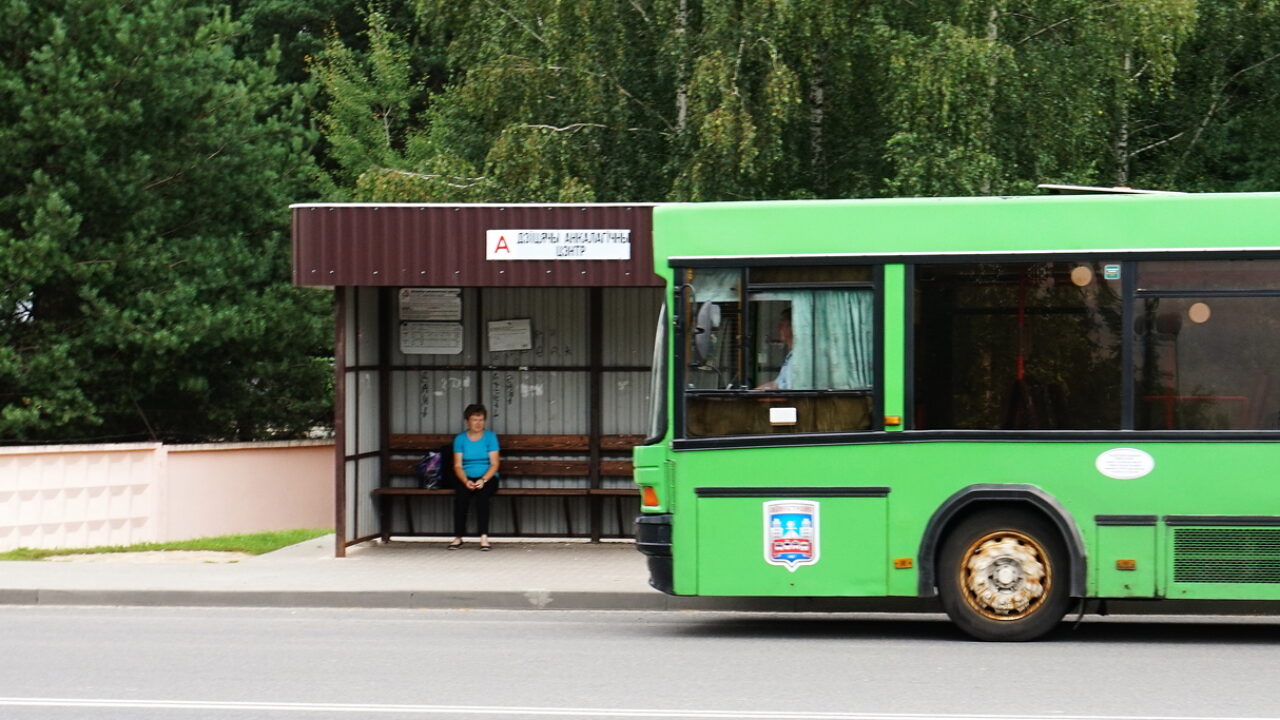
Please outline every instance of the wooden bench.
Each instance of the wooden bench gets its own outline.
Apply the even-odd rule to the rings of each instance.
[[[641,435],[607,435],[600,438],[597,477],[592,478],[590,435],[500,435],[501,457],[500,475],[503,482],[494,495],[512,497],[512,523],[516,536],[521,534],[517,499],[524,497],[558,497],[563,499],[563,508],[568,534],[573,537],[572,498],[634,497],[638,495],[638,489],[631,487],[598,487],[599,478],[632,476],[631,448],[644,441]],[[394,434],[389,437],[388,478],[413,477],[415,465],[426,452],[443,448],[452,442],[454,434]],[[371,491],[379,516],[379,529],[383,542],[387,541],[391,533],[391,505],[398,497],[404,506],[410,534],[416,534],[410,503],[412,498],[453,494],[453,489],[429,489],[413,486],[384,486]],[[522,478],[566,478],[581,479],[579,484],[572,487],[522,487],[510,482]],[[591,533],[592,540],[599,540],[599,529],[593,526]],[[592,514],[599,514],[599,501],[593,501]],[[618,508],[618,524],[623,528],[620,502]],[[547,459],[546,455],[573,456]]]

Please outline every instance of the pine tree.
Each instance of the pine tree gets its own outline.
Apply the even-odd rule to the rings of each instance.
[[[99,439],[192,440],[291,436],[328,421],[329,375],[326,296],[288,287],[288,203],[307,196],[314,173],[303,100],[296,87],[278,82],[270,58],[237,57],[232,44],[241,28],[222,11],[180,0],[144,0],[123,6],[106,0],[7,0],[0,29],[0,147],[6,148],[0,179],[0,438],[8,442]]]

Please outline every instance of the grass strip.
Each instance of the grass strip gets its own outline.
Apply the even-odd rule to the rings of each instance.
[[[20,548],[0,554],[0,561],[32,561],[60,555],[117,553],[159,551],[213,551],[246,553],[252,555],[261,555],[311,539],[332,533],[331,529],[319,528],[309,528],[248,534],[238,534],[162,543],[141,543],[125,546],[103,546],[88,548],[35,549],[29,548]]]

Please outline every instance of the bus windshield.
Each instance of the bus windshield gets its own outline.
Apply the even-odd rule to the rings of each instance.
[[[651,445],[660,441],[665,436],[667,428],[666,414],[667,406],[666,359],[668,350],[667,335],[667,308],[665,303],[659,308],[650,377],[649,400],[649,414],[648,435],[642,444]]]

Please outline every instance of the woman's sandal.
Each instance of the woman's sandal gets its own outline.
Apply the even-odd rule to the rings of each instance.
[[[492,545],[488,544],[484,544],[480,545],[480,550],[483,551],[488,551],[492,550]]]
[[[456,542],[450,543],[447,547],[448,550],[457,550],[463,546],[463,541]]]

